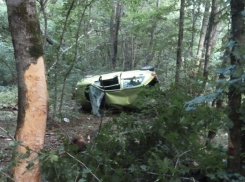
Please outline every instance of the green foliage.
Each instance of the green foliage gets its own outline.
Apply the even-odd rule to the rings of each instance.
[[[205,103],[195,110],[185,111],[184,103],[191,98],[182,90],[173,88],[162,92],[158,86],[155,87],[142,89],[139,94],[141,97],[137,103],[141,112],[129,114],[130,113],[122,113],[120,117],[116,118],[104,124],[96,139],[87,145],[87,151],[77,154],[71,151],[73,149],[65,144],[65,153],[61,154],[57,153],[48,153],[49,159],[42,163],[42,172],[45,177],[54,181],[97,181],[96,178],[103,181],[179,181],[193,177],[197,180],[204,180],[218,181],[222,179],[228,178],[225,172],[226,166],[224,162],[226,154],[223,146],[210,144],[205,146],[207,138],[207,131],[218,129],[222,126],[225,116],[220,112],[214,109]]]
[[[0,108],[7,107],[15,107],[17,104],[17,88],[15,87],[8,87],[0,86]]]

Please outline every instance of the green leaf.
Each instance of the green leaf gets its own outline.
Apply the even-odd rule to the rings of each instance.
[[[91,170],[89,169],[84,169],[83,172],[83,174],[87,174],[91,172]]]
[[[83,179],[81,179],[77,182],[86,182],[86,180],[82,178]]]
[[[16,146],[16,142],[14,141],[10,141],[9,144],[10,147],[12,147]]]
[[[53,153],[50,153],[49,157],[51,162],[53,163],[54,162],[58,161],[58,156]]]
[[[207,178],[208,177],[212,180],[214,180],[216,178],[214,174],[207,174]]]
[[[143,165],[140,166],[143,171],[146,171],[147,170],[147,166]]]

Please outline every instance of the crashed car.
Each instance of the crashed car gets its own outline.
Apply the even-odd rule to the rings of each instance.
[[[76,100],[82,107],[82,109],[87,110],[93,111],[93,114],[99,115],[99,109],[103,107],[110,107],[119,109],[128,108],[134,108],[133,103],[137,98],[137,94],[140,87],[148,85],[154,86],[158,81],[158,79],[153,66],[142,67],[140,70],[116,72],[105,74],[98,75],[94,76],[88,76],[77,83],[76,88]]]

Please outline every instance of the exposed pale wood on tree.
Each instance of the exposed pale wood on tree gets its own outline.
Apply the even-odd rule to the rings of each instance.
[[[44,139],[46,128],[46,122],[47,117],[46,113],[43,112],[47,110],[47,103],[48,99],[46,81],[44,62],[43,57],[40,57],[37,62],[37,64],[31,64],[25,73],[25,82],[27,89],[26,95],[27,101],[27,107],[25,112],[25,116],[23,125],[19,128],[15,136],[17,141],[22,141],[22,146],[18,146],[17,150],[18,154],[26,153],[26,146],[33,150],[28,158],[22,159],[17,156],[17,161],[19,160],[22,162],[14,168],[14,179],[24,181],[28,179],[39,180],[40,176],[38,160],[37,159],[38,155],[37,152],[43,147],[44,143]],[[33,160],[34,164],[33,168],[30,172],[26,168],[31,160]]]

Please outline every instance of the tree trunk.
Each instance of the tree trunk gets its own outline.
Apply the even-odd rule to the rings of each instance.
[[[199,65],[200,60],[202,56],[203,46],[204,48],[204,43],[206,35],[208,25],[209,17],[208,19],[209,15],[209,11],[211,4],[210,6],[210,1],[207,1],[205,5],[205,9],[203,19],[201,31],[200,36],[198,47],[197,54],[198,60],[197,65]]]
[[[121,13],[122,4],[119,2],[117,2],[116,7],[116,15],[113,14],[115,14],[114,7],[113,8],[113,12],[111,17],[110,26],[110,32],[111,48],[111,69],[114,70],[115,70],[116,66],[117,53],[118,41],[118,35],[120,23]],[[114,20],[114,15],[115,17],[115,23]]]
[[[13,168],[13,177],[15,181],[41,181],[39,169],[38,153],[43,147],[46,127],[48,96],[46,81],[45,68],[43,54],[43,47],[40,35],[41,35],[39,23],[36,8],[36,1],[30,0],[7,0],[8,16],[15,56],[18,78],[18,110],[17,127],[15,135],[16,140],[22,142],[16,149],[15,161],[18,161],[18,165]],[[20,157],[22,153],[27,153],[27,148],[29,148],[30,155],[26,158]],[[33,162],[33,166],[27,170],[26,168],[30,162]]]
[[[209,20],[209,24],[207,32],[207,38],[205,57],[204,66],[204,70],[203,75],[205,78],[205,83],[208,79],[209,63],[209,62],[211,51],[211,49],[215,43],[214,43],[215,33],[214,34],[216,28],[214,27],[217,27],[217,23],[215,21],[215,17],[217,13],[217,4],[216,0],[212,0],[212,8]]]
[[[201,61],[200,61],[202,58],[204,46],[204,43],[207,31],[208,24],[209,18],[209,11],[211,6],[210,1],[206,1],[204,13],[203,18],[201,30],[200,35],[198,47],[197,52],[197,57],[196,68],[194,72],[196,73],[194,74],[198,74],[200,70],[201,66]]]
[[[157,26],[157,18],[155,18],[155,22],[154,20],[152,27],[150,34],[151,32],[151,36],[149,44],[149,48],[148,53],[146,59],[146,65],[149,65],[153,58],[155,53],[154,52],[153,47],[155,39],[155,33]],[[156,6],[158,9],[160,2],[160,0],[156,0]]]
[[[134,36],[135,35],[131,34],[131,64],[130,68],[132,71],[135,67],[135,64],[136,50],[137,45],[135,43]]]
[[[230,110],[229,119],[233,122],[233,126],[229,130],[229,136],[228,157],[227,161],[228,167],[227,169],[229,173],[243,173],[244,170],[240,164],[243,162],[240,157],[241,153],[242,142],[241,137],[241,123],[239,110],[241,106],[241,92],[237,86],[241,82],[237,81],[235,83],[231,84],[229,90],[229,104]],[[243,15],[244,9],[244,0],[231,0],[230,3],[231,8],[232,32],[232,41],[234,41],[234,44],[232,48],[231,59],[231,65],[235,67],[231,72],[231,80],[239,79],[243,72],[240,57],[242,53],[244,42],[244,19]]]
[[[202,3],[200,2],[199,1],[197,7],[195,6],[193,7],[192,12],[192,31],[193,29],[192,34],[191,42],[189,50],[190,50],[190,56],[193,57],[193,47],[196,35],[196,23],[198,19],[198,17],[200,13],[200,8]],[[187,52],[189,52],[188,50]]]
[[[75,52],[74,56],[72,60],[72,62],[65,75],[63,81],[61,94],[60,99],[59,113],[61,116],[61,111],[63,106],[64,90],[65,92],[66,83],[67,79],[71,72],[74,66],[77,59],[78,51],[78,46],[80,31],[82,26],[81,26],[83,18],[84,18],[84,15],[88,7],[88,4],[84,9],[82,13],[81,12],[81,17],[80,17],[76,34],[75,47]]]
[[[182,49],[183,35],[184,19],[184,10],[185,0],[181,0],[180,14],[179,23],[179,32],[178,39],[177,56],[176,67],[175,80],[175,84],[177,85],[179,84],[180,74],[179,75],[182,63]]]
[[[53,67],[54,69],[54,101],[53,118],[55,118],[57,113],[58,97],[58,76],[59,78],[58,72],[60,61],[61,54],[60,52],[62,45],[64,41],[64,38],[65,34],[68,24],[68,20],[71,14],[72,9],[74,8],[75,0],[72,0],[71,4],[66,14],[65,20],[62,31],[60,38],[58,47],[57,48],[56,56],[56,60],[49,70],[48,69],[48,74]]]

